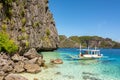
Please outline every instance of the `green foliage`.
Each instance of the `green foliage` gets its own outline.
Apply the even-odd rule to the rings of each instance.
[[[14,0],[3,0],[4,4],[11,5],[13,1]]]
[[[43,45],[51,46],[50,38],[47,36],[43,36],[45,37],[42,37],[43,44],[45,41],[45,44]]]
[[[120,43],[115,42],[114,46],[112,47],[115,48],[120,48]]]
[[[78,43],[80,43],[80,40],[78,36],[72,36],[68,38],[70,38],[70,39]]]
[[[26,40],[30,37],[26,34],[20,36],[18,36],[18,40]]]
[[[61,41],[66,39],[68,38],[64,35],[59,35],[60,42]]]
[[[90,36],[82,36],[80,37],[79,37],[81,42],[88,41],[92,39],[92,37]]]
[[[8,18],[12,18],[11,17],[13,14],[12,8],[8,8],[6,11],[6,15]]]
[[[6,31],[7,27],[7,25],[6,24],[2,24],[2,30],[5,31]]]
[[[29,38],[28,34],[25,33],[24,35],[24,39],[28,40],[27,39]]]
[[[22,21],[23,27],[26,23],[26,18],[22,18],[21,23]]]
[[[25,11],[23,7],[20,13],[23,18],[25,15]]]
[[[48,29],[46,29],[46,35],[49,36],[50,34],[50,30]]]
[[[67,37],[63,35],[59,35],[60,41],[61,44],[59,45],[66,45],[68,47],[73,47],[73,45],[68,45],[72,43],[69,42],[76,42],[73,44],[77,44],[81,43],[82,47],[87,47],[89,44],[89,48],[90,46],[91,48],[97,46],[97,47],[106,48],[120,48],[120,43],[113,41],[111,40],[113,39],[108,38],[104,38],[97,36],[79,36],[81,37],[77,36],[72,36],[68,38]]]
[[[44,0],[45,3],[48,3],[48,0]]]
[[[5,13],[7,18],[8,17],[10,19],[12,15],[12,2],[15,0],[2,0],[1,2],[3,3],[3,7],[6,7]]]
[[[38,26],[39,26],[39,22],[35,22],[33,25],[34,28]]]
[[[25,29],[25,27],[22,27],[21,31],[23,32],[27,31]]]
[[[24,40],[24,37],[22,36],[18,36],[18,38],[16,39],[20,40]]]
[[[13,53],[17,51],[18,50],[18,46],[15,44],[13,40],[9,38],[9,35],[5,32],[0,32],[0,51],[4,51],[8,53]]]
[[[27,40],[25,43],[26,47],[29,47],[29,42]]]
[[[24,17],[25,13],[24,11],[21,11],[21,16]]]
[[[14,20],[10,20],[11,26],[12,30],[13,28],[15,23]]]

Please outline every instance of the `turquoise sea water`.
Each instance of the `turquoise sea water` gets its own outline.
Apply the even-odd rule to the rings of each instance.
[[[62,77],[60,77],[54,76],[56,77],[52,80],[68,80],[63,78],[68,77],[69,79],[70,80],[120,80],[120,49],[101,49],[101,52],[105,57],[101,59],[89,60],[74,60],[68,56],[71,55],[77,55],[79,54],[79,50],[75,48],[61,48],[53,52],[44,52],[42,53],[46,61],[46,63],[49,63],[50,59],[62,58],[60,59],[62,59],[64,63],[59,65],[55,65],[58,67],[52,68],[60,74],[58,75],[62,75]]]

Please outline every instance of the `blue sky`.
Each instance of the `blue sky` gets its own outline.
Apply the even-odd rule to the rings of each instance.
[[[83,36],[87,35],[92,36],[96,35],[99,36],[106,38],[107,37],[120,42],[120,0],[49,0],[49,6],[55,20],[57,29],[59,34],[62,35],[71,36],[75,35],[79,36]]]

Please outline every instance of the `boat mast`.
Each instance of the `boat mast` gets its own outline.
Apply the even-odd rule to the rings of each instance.
[[[97,50],[96,44],[95,46],[95,50]]]
[[[80,45],[80,52],[79,52],[81,55],[81,42]]]

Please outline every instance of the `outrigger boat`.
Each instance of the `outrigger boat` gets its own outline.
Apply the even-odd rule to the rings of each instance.
[[[80,48],[79,51],[80,49],[79,55],[74,56],[70,55],[69,56],[73,59],[82,60],[86,59],[84,60],[91,59],[98,59],[103,57],[103,54],[100,53],[100,49],[99,51],[95,46],[95,49],[89,49],[89,47],[86,49],[81,49],[81,45],[80,44]]]
[[[80,49],[79,58],[82,59],[93,59],[102,58],[103,56],[104,55],[100,53],[100,49],[99,51],[95,46],[95,49],[89,49],[89,46],[88,49],[81,49],[81,45],[80,44]]]

